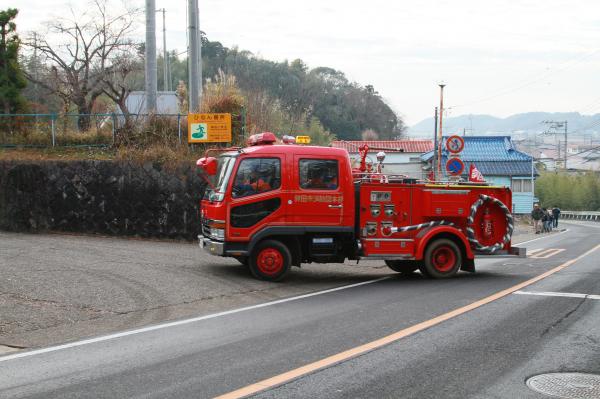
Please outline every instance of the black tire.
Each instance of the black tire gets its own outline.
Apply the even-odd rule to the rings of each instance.
[[[437,239],[428,244],[427,248],[426,248],[422,265],[419,267],[422,273],[427,276],[436,279],[440,279],[449,278],[455,275],[460,269],[462,262],[462,254],[456,243],[448,239]]]
[[[385,260],[386,265],[392,270],[399,273],[404,274],[410,274],[419,269],[420,262],[412,260]]]
[[[249,259],[249,268],[254,277],[261,280],[270,281],[279,281],[284,278],[286,274],[290,271],[291,265],[291,255],[289,250],[286,245],[279,241],[275,240],[264,240],[255,246]]]

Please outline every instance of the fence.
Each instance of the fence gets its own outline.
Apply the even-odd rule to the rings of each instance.
[[[584,220],[600,222],[600,212],[594,211],[561,211],[560,217],[564,219],[573,220]]]
[[[45,114],[0,114],[0,147],[64,147],[93,146],[100,147],[114,145],[120,130],[127,125],[125,115],[118,113],[102,113],[90,114],[68,113],[61,114],[53,113]],[[128,128],[134,129],[147,127],[147,122],[151,117],[154,125],[161,127],[159,132],[147,128],[147,133],[157,133],[166,135],[181,144],[187,141],[187,114],[129,114],[127,118]],[[244,137],[246,132],[245,110],[241,114],[232,116],[232,123],[235,133]]]

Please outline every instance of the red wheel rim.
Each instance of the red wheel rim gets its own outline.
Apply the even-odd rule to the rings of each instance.
[[[260,272],[266,275],[270,276],[275,275],[280,272],[283,268],[284,258],[280,251],[274,248],[265,248],[258,253],[257,260],[257,267]]]
[[[448,272],[452,270],[455,265],[456,261],[456,255],[450,247],[446,246],[441,246],[433,251],[432,258],[432,262],[435,269],[440,272]]]

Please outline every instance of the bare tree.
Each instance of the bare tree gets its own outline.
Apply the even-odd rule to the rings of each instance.
[[[124,72],[121,57],[128,52],[133,53],[135,45],[129,36],[133,33],[136,14],[136,10],[128,10],[113,16],[107,11],[108,0],[94,0],[88,10],[82,13],[71,10],[71,18],[59,18],[47,23],[47,33],[36,40],[28,40],[25,45],[36,50],[52,68],[51,81],[28,76],[30,80],[44,87],[75,105],[79,114],[78,124],[79,130],[87,130],[90,126],[90,114],[95,100],[104,92],[112,91],[105,83],[112,82],[112,78]]]
[[[140,59],[126,54],[122,54],[118,61],[113,63],[111,73],[104,76],[102,80],[103,86],[103,91],[120,109],[125,119],[125,125],[127,128],[130,124],[130,112],[127,106],[127,98],[136,84],[135,79],[140,76],[138,72],[143,72],[143,65]]]

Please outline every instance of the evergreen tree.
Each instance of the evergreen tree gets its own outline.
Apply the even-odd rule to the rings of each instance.
[[[18,13],[17,9],[10,8],[4,11],[0,11],[0,111],[6,114],[22,112],[27,108],[27,103],[21,91],[26,87],[27,82],[20,65],[18,61],[18,55],[20,43],[19,37],[16,33],[16,25],[13,21]]]

